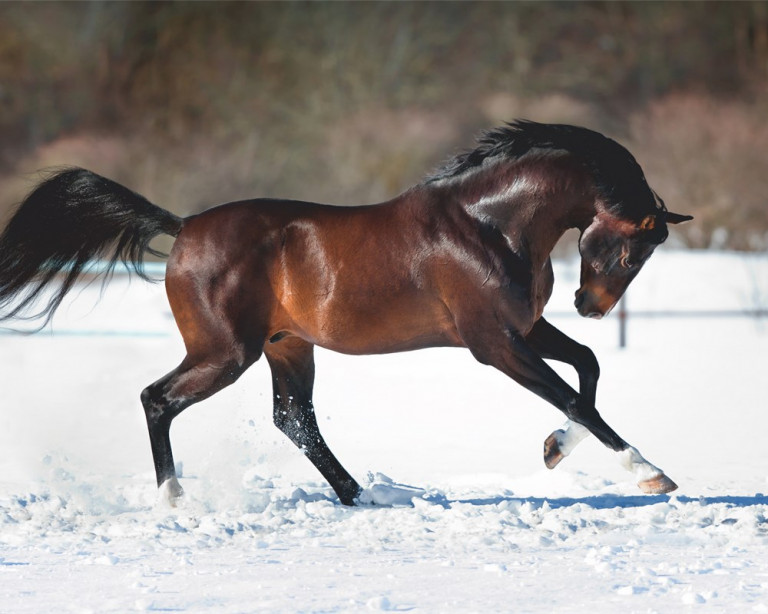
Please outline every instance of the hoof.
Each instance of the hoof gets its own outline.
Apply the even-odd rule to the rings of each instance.
[[[554,433],[553,433],[544,441],[544,460],[545,464],[548,469],[554,469],[565,456],[562,452]]]
[[[175,508],[178,502],[184,495],[184,492],[176,477],[168,478],[159,488],[158,495],[158,501],[170,507]]]
[[[372,502],[360,500],[365,490],[358,486],[350,493],[346,493],[340,494],[337,492],[341,504],[350,507],[358,507]]]
[[[675,490],[679,487],[672,480],[662,473],[652,478],[639,482],[638,485],[642,492],[646,494],[664,494]]]

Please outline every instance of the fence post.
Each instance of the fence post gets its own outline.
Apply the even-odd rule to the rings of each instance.
[[[619,324],[619,348],[623,350],[626,346],[626,337],[627,319],[628,315],[626,305],[626,293],[620,299],[618,312]]]

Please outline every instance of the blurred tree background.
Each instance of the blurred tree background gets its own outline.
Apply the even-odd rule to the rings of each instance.
[[[454,152],[471,147],[478,132],[517,117],[585,125],[615,137],[633,152],[671,209],[697,216],[677,238],[689,246],[768,250],[768,5],[764,2],[483,2],[419,3],[225,2],[5,2],[0,5],[0,199],[3,216],[39,178],[38,169],[58,165],[81,165],[113,178],[180,214],[190,214],[224,201],[257,196],[275,196],[344,204],[379,202],[409,187]]]

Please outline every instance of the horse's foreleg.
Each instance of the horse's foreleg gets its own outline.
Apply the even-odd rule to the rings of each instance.
[[[526,337],[526,341],[542,358],[556,360],[573,366],[579,375],[579,395],[584,404],[595,405],[597,380],[599,376],[599,365],[593,352],[587,347],[578,343],[547,322],[544,318],[540,318]],[[544,460],[547,467],[552,470],[564,458],[569,455],[578,444],[589,435],[589,429],[569,419],[562,427],[549,435],[544,443]]]
[[[184,494],[177,478],[171,446],[169,433],[172,420],[189,406],[215,393],[236,380],[247,367],[242,361],[221,359],[192,360],[189,356],[177,368],[144,390],[141,396],[147,422],[157,481],[162,496],[172,504]]]
[[[462,335],[471,351],[480,362],[494,366],[522,385],[551,403],[563,412],[570,421],[584,427],[604,444],[619,454],[622,465],[636,475],[639,487],[646,493],[664,493],[675,489],[676,485],[657,467],[645,460],[639,452],[625,441],[605,423],[593,404],[587,404],[582,397],[565,382],[520,335],[508,330],[494,334],[488,330],[478,331],[464,331]]]
[[[567,456],[573,451],[578,444],[590,434],[587,428],[569,419],[561,428],[554,431],[544,440],[543,453],[545,465],[548,469],[553,469]]]
[[[315,415],[312,399],[314,372],[313,345],[296,337],[288,337],[275,344],[266,347],[265,352],[272,372],[274,401],[274,423],[307,457],[315,466],[329,483],[344,505],[355,505],[361,490],[360,486],[338,461],[328,447],[320,432]]]

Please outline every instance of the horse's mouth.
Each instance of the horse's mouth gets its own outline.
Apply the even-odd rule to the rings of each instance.
[[[605,314],[601,312],[592,310],[586,310],[582,308],[577,307],[578,314],[583,317],[591,319],[599,320],[603,318]]]

